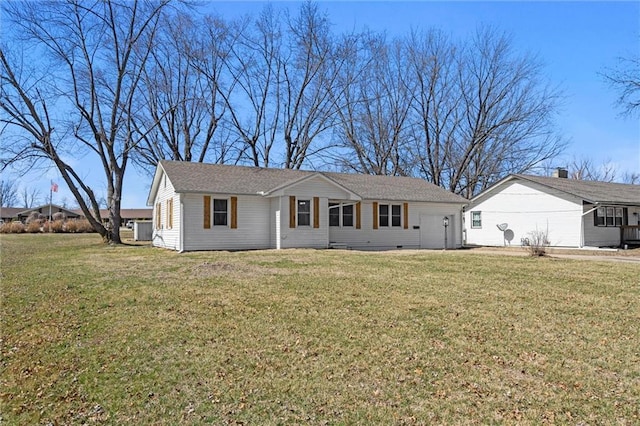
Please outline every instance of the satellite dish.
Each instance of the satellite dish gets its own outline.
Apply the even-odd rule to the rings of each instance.
[[[508,224],[506,223],[501,223],[503,224],[498,224],[496,225],[499,230],[504,232],[504,231],[508,229]]]

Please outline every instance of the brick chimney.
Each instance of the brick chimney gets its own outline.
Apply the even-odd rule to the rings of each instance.
[[[558,178],[562,178],[567,179],[568,177],[568,170],[565,168],[559,167],[555,169],[553,173],[553,177]]]

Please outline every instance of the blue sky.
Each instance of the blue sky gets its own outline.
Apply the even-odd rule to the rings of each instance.
[[[415,1],[409,2],[359,1],[355,2],[319,1],[320,7],[327,10],[336,32],[365,29],[386,31],[389,37],[406,34],[412,29],[437,28],[449,33],[454,37],[465,38],[480,24],[489,24],[510,34],[516,51],[535,53],[545,66],[545,72],[551,82],[558,85],[566,96],[557,120],[559,131],[570,142],[565,155],[554,165],[565,166],[575,157],[587,157],[597,164],[608,161],[614,164],[620,172],[640,172],[640,122],[638,118],[624,118],[619,116],[620,110],[615,107],[616,94],[605,82],[600,73],[616,65],[619,57],[630,57],[640,53],[640,1],[619,2],[437,2]],[[151,178],[144,174],[138,174],[131,165],[125,180],[124,208],[144,207]],[[210,2],[205,5],[226,17],[230,17],[259,11],[265,3],[236,1],[232,2]],[[59,203],[65,198],[72,203],[73,198],[55,171],[51,170],[47,176],[60,182],[60,192],[54,195],[54,201]],[[41,192],[48,194],[49,184],[39,176],[25,176],[21,183],[29,187],[42,186]],[[298,2],[274,2],[275,7],[288,7],[295,11]],[[98,172],[94,177],[87,166],[86,179],[97,179],[95,187],[100,188]]]

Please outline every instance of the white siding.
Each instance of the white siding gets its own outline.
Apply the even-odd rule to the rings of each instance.
[[[460,205],[419,202],[409,202],[409,219],[408,230],[402,227],[381,227],[373,230],[373,201],[363,201],[361,208],[361,230],[354,227],[329,227],[329,239],[331,243],[346,244],[349,248],[363,250],[384,250],[400,248],[408,249],[429,248],[441,248],[444,244],[444,228],[439,228],[431,235],[431,231],[421,229],[421,216],[430,215],[439,217],[440,223],[445,215],[451,218],[449,234],[452,238],[449,242],[449,247],[460,247],[462,243],[460,230],[462,229]],[[421,232],[426,232],[425,240],[433,243],[426,246],[421,246]],[[404,207],[404,203],[400,202],[380,200],[377,204],[400,204]],[[404,210],[402,212],[402,225],[404,225]]]
[[[317,176],[286,188],[284,192],[285,195],[304,196],[318,196],[330,199],[348,199],[350,195],[335,184],[321,177]]]
[[[204,229],[204,196],[209,195],[212,200],[217,198],[230,200],[230,196],[221,194],[183,194],[185,223],[184,230],[184,251],[207,250],[227,250],[262,249],[270,247],[269,209],[270,200],[259,196],[237,196],[237,229],[233,229],[229,226],[231,222],[230,201],[228,205],[229,213],[227,226],[213,226],[213,206],[211,212],[211,229]]]
[[[530,233],[536,231],[548,231],[548,238],[552,246],[580,246],[581,238],[581,218],[583,211],[581,199],[571,199],[563,193],[546,188],[544,189],[535,184],[515,181],[508,183],[466,209],[465,218],[466,243],[476,245],[498,246],[509,245],[520,245],[522,238],[530,238]],[[478,229],[472,228],[471,215],[473,211],[481,211],[482,227]],[[497,228],[497,224],[508,224],[508,230],[504,232]],[[512,233],[511,242],[506,238]]]
[[[332,182],[318,176],[286,188],[280,197],[275,197],[271,203],[271,211],[269,215],[272,221],[271,230],[272,237],[271,242],[271,247],[276,248],[327,248],[329,243],[328,216],[328,205],[329,199],[349,199],[351,195]],[[311,204],[311,218],[309,226],[302,226],[290,227],[289,196],[294,196],[298,200],[309,200]],[[314,197],[319,197],[319,227],[314,229]]]
[[[319,228],[314,228],[314,208],[313,197],[319,195],[302,194],[298,194],[295,199],[307,200],[311,200],[311,218],[309,226],[297,226],[291,229],[289,221],[289,196],[281,197],[280,204],[281,208],[280,221],[280,236],[281,248],[328,248],[328,198],[324,197],[319,197],[319,203],[320,209],[319,216],[320,224]]]
[[[179,212],[180,210],[180,194],[176,194],[170,180],[164,175],[161,177],[153,207],[153,224],[152,245],[158,247],[166,248],[176,250],[180,250],[180,228],[181,220]],[[169,230],[168,223],[167,200],[173,198],[173,225]],[[161,205],[161,219],[159,228],[156,222],[156,211],[159,202]]]

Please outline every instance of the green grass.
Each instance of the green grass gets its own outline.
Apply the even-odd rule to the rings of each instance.
[[[483,255],[464,252],[401,252],[373,253],[305,250],[178,253],[142,246],[104,246],[96,235],[1,235],[2,322],[0,387],[2,424],[357,424],[544,424],[638,424],[640,420],[640,268],[639,264]]]

